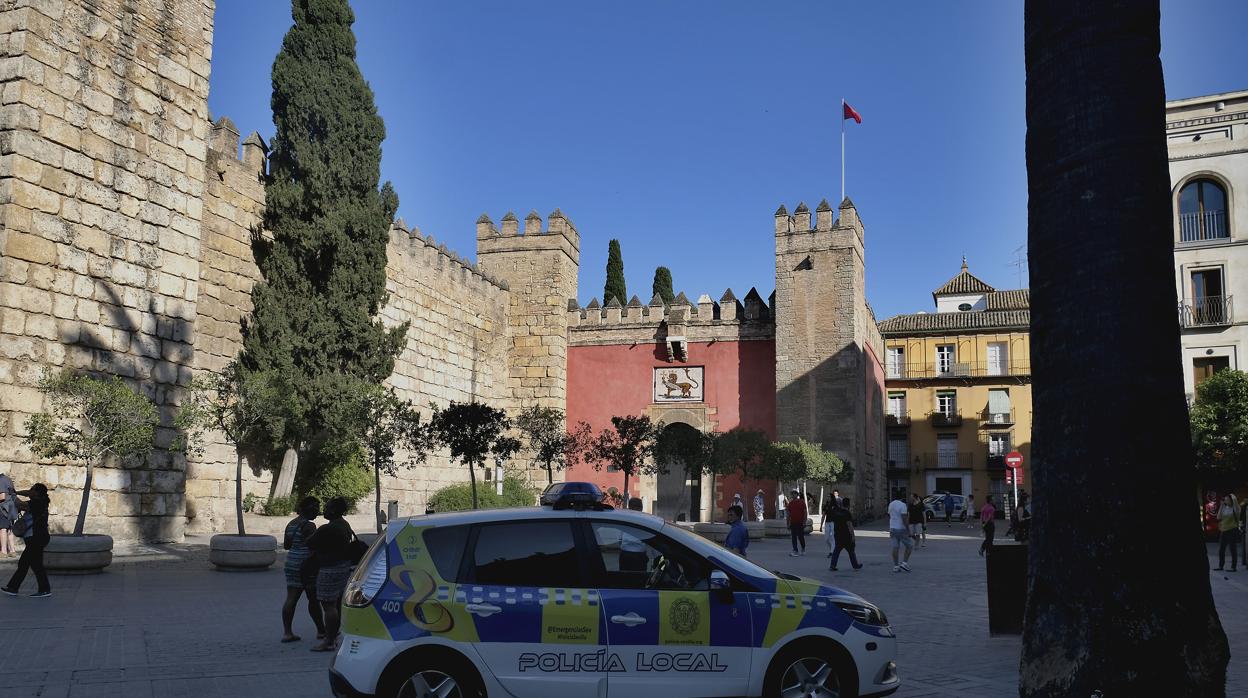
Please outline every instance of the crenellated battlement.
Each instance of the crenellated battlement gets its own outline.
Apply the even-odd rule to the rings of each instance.
[[[524,218],[522,230],[520,221],[513,211],[508,211],[500,221],[501,228],[496,226],[488,214],[483,214],[477,219],[476,226],[478,245],[478,250],[482,251],[484,245],[487,251],[498,251],[494,248],[503,249],[513,247],[518,238],[533,238],[524,247],[531,249],[567,247],[572,251],[573,258],[579,258],[579,234],[573,222],[557,207],[544,221],[534,209]]]
[[[233,121],[227,116],[222,116],[210,125],[208,140],[208,163],[218,163],[216,172],[219,177],[223,176],[225,162],[241,163],[249,170],[261,173],[265,171],[268,151],[267,145],[259,134],[254,131],[241,141],[241,158],[240,154],[240,133]]]
[[[392,223],[389,233],[389,250],[392,265],[397,264],[401,270],[412,264],[422,264],[425,268],[457,276],[456,280],[468,283],[482,283],[491,285],[501,290],[509,290],[507,282],[479,269],[477,264],[448,249],[445,243],[439,243],[430,235],[424,235],[417,226],[410,227],[400,218]]]
[[[752,288],[743,302],[738,300],[731,289],[726,290],[718,302],[706,293],[693,302],[682,292],[669,304],[656,294],[646,305],[636,296],[623,306],[614,298],[604,307],[596,297],[582,308],[573,298],[567,303],[569,343],[575,345],[609,344],[629,342],[642,343],[662,340],[669,336],[679,335],[692,342],[771,338],[774,334],[773,309],[762,298],[758,291]]]

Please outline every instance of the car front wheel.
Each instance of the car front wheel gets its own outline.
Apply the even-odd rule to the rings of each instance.
[[[387,671],[378,688],[378,698],[483,698],[486,694],[482,680],[470,663],[460,656],[450,652],[433,651],[420,655],[404,659],[401,664]]]
[[[778,653],[771,663],[764,685],[763,698],[785,698],[796,697],[823,698],[857,698],[857,677],[850,659],[844,649],[829,641],[799,643]]]

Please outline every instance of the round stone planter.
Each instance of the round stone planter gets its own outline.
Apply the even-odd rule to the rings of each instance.
[[[700,522],[694,524],[693,530],[697,534],[713,542],[720,543],[724,542],[731,527],[727,524],[719,523]]]
[[[256,535],[218,534],[211,537],[209,561],[221,571],[261,571],[273,565],[276,560],[276,552],[277,542],[275,537],[270,535]]]
[[[92,574],[102,572],[112,561],[113,540],[111,536],[100,534],[85,534],[81,536],[65,535],[52,535],[44,553],[44,564],[50,574],[63,575]]]
[[[749,540],[756,540],[764,538],[766,534],[766,530],[765,521],[746,521],[744,524],[749,535]]]
[[[785,519],[768,519],[764,521],[766,537],[773,538],[788,538],[790,535],[788,527],[788,521]]]

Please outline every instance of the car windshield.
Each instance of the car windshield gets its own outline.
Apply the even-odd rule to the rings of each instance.
[[[744,576],[763,577],[775,577],[773,573],[724,548],[709,542],[700,536],[676,526],[668,524],[663,527],[662,532],[666,535],[683,545],[705,555],[715,553],[720,561],[729,566],[736,572]]]

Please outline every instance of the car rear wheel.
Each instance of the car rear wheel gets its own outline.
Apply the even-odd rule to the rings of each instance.
[[[783,650],[773,659],[764,686],[763,698],[857,698],[857,677],[850,660],[842,648],[829,641],[801,643]]]

